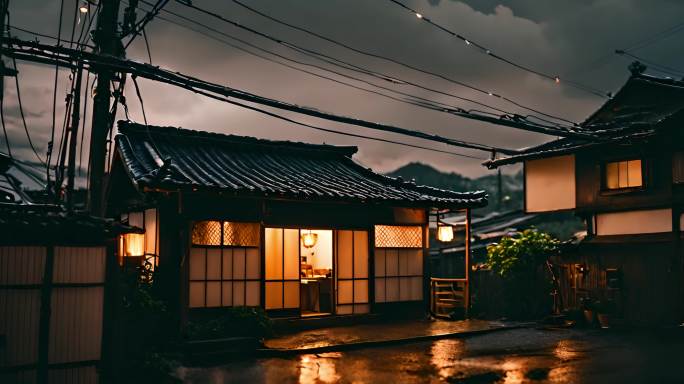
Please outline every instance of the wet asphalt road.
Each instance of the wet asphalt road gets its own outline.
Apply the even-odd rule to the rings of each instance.
[[[375,348],[345,352],[295,356],[288,358],[270,358],[239,361],[213,367],[191,368],[181,367],[177,375],[187,383],[435,383],[443,382],[452,383],[684,383],[684,329],[630,332],[607,330],[541,329],[519,329],[472,337],[464,340],[450,339],[398,346]]]

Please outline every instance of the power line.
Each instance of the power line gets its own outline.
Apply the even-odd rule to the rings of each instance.
[[[60,60],[64,66],[72,66],[73,57],[77,57],[82,61],[90,66],[107,67],[120,72],[133,74],[149,79],[183,88],[203,95],[221,100],[226,97],[239,99],[279,109],[298,113],[331,121],[349,124],[376,130],[394,133],[440,143],[489,152],[500,152],[504,154],[513,154],[519,152],[514,150],[449,138],[381,123],[377,123],[350,117],[338,115],[261,96],[245,91],[201,80],[185,74],[170,71],[129,60],[124,60],[109,56],[104,56],[86,52],[75,51],[64,47],[49,46],[38,43],[11,39],[14,46],[8,50],[7,55],[15,55],[17,59],[48,63]],[[594,135],[576,132],[560,132],[556,135],[596,140]],[[513,120],[502,120],[498,124],[508,126],[527,126],[531,124]],[[478,119],[491,122],[496,119],[479,115]]]
[[[30,134],[28,128],[25,116],[24,111],[21,95],[19,80],[19,73],[17,63],[15,58],[12,57],[13,67],[15,74],[14,76],[17,96],[18,105],[22,122],[28,142],[34,154],[38,160],[41,164],[46,165],[45,161],[41,158],[36,149],[34,145]],[[7,21],[6,24],[6,30],[2,33],[6,32],[8,37],[10,36],[10,15],[9,10],[6,14]]]
[[[236,4],[254,13],[277,23],[302,32],[347,49],[360,54],[390,62],[428,75],[435,76],[445,79],[445,77],[423,69],[407,64],[395,59],[357,48],[308,29],[289,23],[250,6],[238,0],[231,0]],[[526,106],[500,94],[484,90],[463,82],[447,79],[451,82],[488,96],[494,96],[513,105],[544,116],[574,125],[578,125],[576,123],[561,117],[546,113],[534,108]]]
[[[125,44],[124,49],[128,48],[137,36],[143,31],[145,27],[159,12],[170,0],[158,0],[156,4],[153,6],[152,10],[148,12],[145,16],[130,32],[132,36],[130,40]]]
[[[57,40],[57,38],[53,36],[37,32],[23,28],[18,27],[14,26],[9,26],[9,28],[15,30],[33,35],[53,40]],[[73,44],[78,46],[85,47],[93,48],[93,46],[81,43],[77,41],[64,41],[70,43],[70,45]],[[60,40],[63,41],[65,40]]]
[[[348,70],[360,72],[366,75],[372,76],[384,81],[388,81],[397,84],[407,84],[422,89],[438,93],[476,104],[512,115],[516,114],[508,112],[478,101],[464,97],[430,88],[420,84],[394,76],[372,70],[340,59],[315,50],[309,49],[256,30],[224,17],[218,14],[199,7],[192,4],[177,0],[181,4],[241,29],[281,45],[302,54]],[[478,88],[466,83],[435,73],[422,70],[391,59],[386,59],[388,60],[407,67],[416,70],[441,78],[450,82],[488,96],[498,98],[516,104],[515,102],[496,93]],[[520,104],[516,106],[549,116],[534,109],[526,107]],[[576,123],[553,116],[551,117],[558,120],[563,120],[575,126]],[[144,3],[149,4],[144,0],[140,0]],[[557,128],[561,127],[556,122]]]
[[[49,169],[50,167],[54,142],[54,137],[56,121],[56,105],[59,68],[59,63],[57,62],[55,66],[54,86],[53,91],[52,123],[50,140],[48,144],[46,160],[46,169],[48,189],[49,189],[50,173]],[[64,4],[64,0],[60,0],[60,11],[58,28],[57,45],[60,45],[61,41],[61,35],[63,14]]]
[[[0,123],[1,123],[5,138],[5,141],[9,157],[13,159],[13,157],[8,133],[6,127],[4,116],[4,97],[3,97],[1,98],[0,99]]]
[[[682,70],[675,68],[659,64],[651,60],[642,58],[642,57],[633,54],[623,50],[616,50],[615,53],[621,56],[629,57],[640,61],[647,64],[657,70],[664,73],[676,76],[684,76],[684,70]]]
[[[677,24],[657,33],[639,41],[635,43],[629,47],[624,49],[624,51],[631,51],[638,50],[655,43],[663,40],[683,30],[684,30],[684,23],[679,23]]]
[[[374,86],[400,94],[426,101],[427,104],[423,103],[398,99],[394,97],[352,85],[298,68],[294,68],[286,64],[282,63],[281,64],[288,67],[305,72],[318,77],[322,77],[335,82],[344,84],[354,88],[377,94],[388,98],[437,111],[449,113],[461,117],[478,120],[520,129],[529,130],[540,133],[564,136],[566,131],[559,132],[559,126],[547,126],[535,124],[524,124],[524,120],[530,118],[530,116],[525,117],[510,113],[504,116],[499,116],[488,113],[472,110],[468,111],[412,95],[390,89],[333,71],[325,68],[294,60],[254,45],[243,40],[235,38],[222,32],[170,11],[166,10],[164,11],[183,19],[194,23],[252,47],[259,50],[275,55],[289,61],[305,65],[311,66],[349,78],[361,81]],[[170,22],[217,40],[233,47],[265,59],[271,61],[271,59],[267,58],[231,44],[206,33],[173,21],[166,19],[161,16],[156,16],[162,20]],[[443,104],[446,108],[439,107],[434,103]],[[541,118],[537,118],[542,121],[549,122]],[[479,112],[474,115],[473,112]]]
[[[357,81],[413,99],[425,102],[421,103],[412,100],[402,99],[369,89],[361,87],[333,78],[313,72],[279,61],[251,51],[205,32],[167,18],[161,16],[157,16],[158,19],[165,21],[210,38],[223,44],[270,62],[304,73],[331,81],[336,83],[391,99],[400,102],[434,111],[445,112],[444,107],[456,110],[460,108],[407,93],[395,90],[355,77],[320,66],[292,59],[269,50],[260,47],[241,39],[237,38],[218,30],[199,24],[203,27],[221,34],[232,40],[236,41],[258,50],[294,63],[319,69],[340,76]],[[485,107],[492,108],[496,111],[506,114],[512,114],[512,113],[482,104]]]
[[[420,20],[462,41],[467,45],[476,49],[480,52],[497,60],[519,69],[546,79],[553,81],[559,85],[562,79],[557,75],[548,74],[535,69],[494,53],[492,50],[477,42],[453,31],[433,21],[421,13],[414,9],[397,0],[387,0],[410,12]],[[589,86],[567,79],[563,79],[561,83],[568,84],[573,87],[601,97],[608,97],[607,93]]]
[[[380,138],[336,130],[313,125],[301,122],[273,112],[247,104],[234,101],[227,98],[217,98],[222,101],[250,110],[281,120],[297,125],[316,130],[339,135],[364,139],[419,149],[445,154],[479,160],[488,160],[480,157],[455,152],[443,150],[402,142]],[[152,141],[155,150],[161,159],[161,154],[154,141],[150,133],[145,114],[143,103],[135,77],[132,77],[141,106],[144,121],[147,128],[147,133]]]
[[[398,83],[404,83],[465,101],[503,113],[512,114],[512,113],[471,99],[436,90],[401,80],[397,80],[388,75],[372,71],[368,69],[339,61],[335,62],[330,61],[336,59],[322,56],[323,54],[312,51],[307,52],[302,48],[289,44],[283,46],[296,52],[350,71],[363,73],[387,82]],[[165,9],[164,12],[172,15],[201,27],[258,50],[291,62],[315,68],[341,76],[396,93],[435,103],[437,102],[401,92],[366,81],[358,78],[343,74],[321,66],[296,60],[266,49],[236,37],[192,19],[174,12]],[[204,35],[208,37],[225,43],[226,42],[215,37],[187,26],[159,16],[160,19]],[[255,54],[233,45],[226,43],[235,48],[246,52],[255,55]],[[274,37],[268,36],[267,40],[278,42],[279,40]],[[322,76],[309,72],[305,72],[320,77]],[[142,0],[143,3],[150,5],[147,1]],[[255,32],[260,36],[265,37],[259,32]],[[279,64],[286,65],[276,61],[272,61]],[[328,78],[326,78],[333,81],[338,81]],[[265,58],[267,61],[272,59]],[[291,69],[302,70],[296,68]]]
[[[17,94],[17,98],[20,114],[25,132],[30,146],[34,154],[38,160],[41,164],[46,165],[45,161],[41,158],[36,149],[34,145],[30,134],[28,129],[23,106],[20,89],[18,68],[17,67],[16,59],[12,58],[15,71],[18,73],[14,76],[15,78],[15,82]]]

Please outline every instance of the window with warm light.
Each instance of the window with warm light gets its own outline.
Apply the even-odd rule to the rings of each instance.
[[[423,226],[375,226],[375,300],[379,303],[423,300]]]
[[[630,160],[611,162],[606,163],[605,168],[605,187],[610,190],[617,189],[634,188],[643,186],[642,164],[642,160],[638,159],[634,160]]]
[[[159,264],[158,250],[159,246],[158,211],[155,209],[147,209],[143,211],[131,212],[121,215],[121,221],[131,226],[143,229],[145,234],[126,234],[119,237],[119,250],[120,264],[122,264],[127,260],[124,258],[138,258],[135,263],[149,262],[152,270]]]
[[[260,291],[261,265],[259,251],[260,227],[258,223],[248,223],[221,221],[199,221],[194,223],[191,236],[192,245],[189,258],[189,304],[190,308],[245,306],[260,306]]]

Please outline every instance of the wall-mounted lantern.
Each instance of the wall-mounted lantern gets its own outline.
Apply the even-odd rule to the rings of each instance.
[[[120,236],[119,243],[119,253],[121,257],[141,257],[145,255],[144,246],[145,234],[129,233]]]
[[[452,241],[454,237],[454,233],[453,228],[451,225],[438,225],[437,239],[442,242],[448,242]]]

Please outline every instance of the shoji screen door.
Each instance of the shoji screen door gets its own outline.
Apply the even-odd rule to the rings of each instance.
[[[336,314],[346,314],[369,313],[369,260],[368,231],[337,230],[335,238],[335,265],[336,287]]]
[[[265,228],[265,310],[282,309],[300,309],[300,294],[299,290],[300,280],[300,237],[298,229]]]

